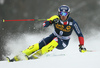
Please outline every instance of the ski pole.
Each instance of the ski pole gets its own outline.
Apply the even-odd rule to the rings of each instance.
[[[10,20],[6,20],[4,19],[1,21],[5,22],[16,21],[44,21],[48,19],[22,19]]]
[[[85,52],[97,52],[93,50],[92,50],[88,50]]]

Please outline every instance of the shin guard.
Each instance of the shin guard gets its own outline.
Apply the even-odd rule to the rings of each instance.
[[[28,56],[31,55],[31,54],[39,49],[39,43],[35,44],[31,46],[25,50],[24,50],[21,52]]]
[[[55,48],[57,47],[58,43],[58,38],[55,37],[50,43],[43,47],[42,48],[42,49],[37,51],[37,52],[32,55],[34,59],[35,58],[36,60],[39,56],[43,56],[42,55],[47,53],[51,51]]]

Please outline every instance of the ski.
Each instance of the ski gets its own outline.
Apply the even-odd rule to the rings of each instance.
[[[6,57],[6,60],[9,62],[15,62],[19,61],[30,60],[34,59],[33,56],[27,57],[29,56],[25,55],[24,59],[22,59],[16,56],[13,58],[12,59],[8,57]]]
[[[7,61],[10,62],[14,62],[16,60],[12,59],[8,58],[10,57],[6,57]]]

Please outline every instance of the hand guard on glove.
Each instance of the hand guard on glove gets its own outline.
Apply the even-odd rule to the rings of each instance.
[[[50,24],[55,23],[57,23],[59,20],[60,19],[59,16],[55,15],[46,20],[50,22]]]
[[[59,19],[57,18],[53,20],[52,23],[58,23]]]
[[[59,21],[59,19],[57,18],[52,21],[52,20],[49,21],[50,23],[51,24],[60,22]]]
[[[79,51],[83,53],[88,51],[86,49],[83,45],[82,45],[79,45]]]

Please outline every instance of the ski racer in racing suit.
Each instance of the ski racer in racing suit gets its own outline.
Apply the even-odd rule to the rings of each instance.
[[[82,33],[79,27],[77,22],[73,19],[70,17],[69,18],[70,12],[70,8],[66,5],[61,5],[58,9],[58,15],[54,15],[52,16],[43,23],[43,27],[47,27],[51,25],[55,26],[54,27],[54,32],[49,35],[48,37],[44,38],[40,42],[35,44],[24,50],[21,52],[23,53],[29,58],[27,59],[33,58],[37,58],[42,55],[51,51],[55,48],[59,49],[63,49],[67,47],[70,39],[70,35],[71,35],[73,30],[74,30],[78,37],[80,45],[79,43],[79,51],[84,53],[85,51],[86,53],[86,48],[84,46],[84,38]],[[19,60],[18,56],[15,56],[12,60],[18,61]],[[30,57],[28,57],[28,56],[32,55],[30,54],[34,54]]]

